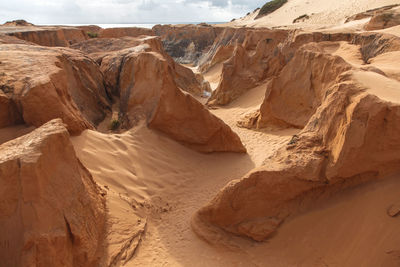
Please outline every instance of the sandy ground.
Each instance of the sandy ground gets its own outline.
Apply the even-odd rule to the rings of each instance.
[[[259,243],[231,236],[224,240],[223,244],[210,244],[198,238],[189,227],[192,215],[230,181],[240,177],[255,167],[259,166],[283,144],[289,141],[292,135],[297,133],[297,129],[255,131],[236,127],[236,121],[258,108],[262,101],[266,87],[266,83],[251,90],[243,96],[226,107],[213,110],[214,114],[220,117],[238,133],[248,150],[248,155],[239,155],[230,153],[202,154],[193,151],[166,137],[162,134],[147,128],[142,124],[131,130],[121,134],[106,134],[93,131],[85,131],[81,136],[72,138],[78,155],[100,185],[105,186],[112,201],[110,208],[114,224],[114,239],[123,238],[128,230],[138,232],[146,221],[145,231],[134,254],[125,266],[391,266],[400,266],[400,236],[397,231],[400,227],[400,219],[387,216],[386,211],[390,205],[399,203],[400,180],[395,178],[364,186],[345,192],[326,203],[317,203],[314,209],[285,223],[276,236],[266,242]],[[340,50],[349,51],[348,58],[355,63],[360,63],[352,46],[331,47],[333,53]],[[127,203],[135,203],[138,209],[122,208]],[[111,253],[121,247],[117,245],[109,248],[107,253]],[[124,222],[122,226],[117,226],[120,221]],[[212,75],[207,78],[217,78]]]
[[[283,7],[268,15],[254,21],[255,14],[251,14],[248,16],[238,19],[228,25],[237,26],[262,27],[287,26],[293,26],[293,20],[305,14],[311,17],[303,23],[296,23],[294,27],[309,29],[317,29],[337,27],[339,23],[341,28],[352,27],[356,26],[357,22],[352,22],[347,25],[341,25],[349,16],[371,9],[394,4],[399,4],[399,0],[338,0],[334,1],[330,0],[289,0]],[[358,27],[353,28],[357,29]]]
[[[214,90],[217,88],[220,81],[220,76],[222,72],[223,65],[222,63],[218,63],[211,67],[208,71],[203,74],[205,80],[207,80],[210,84],[212,90]]]
[[[325,202],[315,204],[314,208],[286,222],[274,237],[265,242],[256,242],[229,235],[223,238],[221,244],[210,244],[197,237],[191,229],[190,222],[192,215],[212,198],[230,181],[241,177],[254,168],[268,163],[268,159],[280,147],[291,139],[298,129],[267,129],[259,131],[237,127],[237,121],[258,109],[263,100],[268,81],[250,90],[234,102],[222,108],[214,109],[212,113],[224,120],[241,138],[248,151],[246,155],[227,153],[201,154],[185,147],[156,131],[148,129],[143,122],[129,131],[119,134],[106,133],[112,114],[108,116],[101,128],[102,132],[87,130],[80,135],[71,138],[78,156],[85,166],[89,169],[97,183],[106,190],[108,197],[108,231],[106,252],[106,261],[118,260],[125,266],[317,266],[400,266],[400,217],[388,217],[387,210],[393,205],[400,205],[400,175],[348,190]],[[337,26],[346,16],[369,9],[400,2],[392,0],[289,0],[286,8],[253,22],[254,13],[245,19],[236,21],[236,25],[246,25],[255,27],[291,24],[292,20],[300,15],[315,13],[308,22],[313,27],[334,27],[338,30],[345,28],[356,30],[368,20]],[[399,57],[399,52],[392,52],[374,58],[370,64],[385,71],[387,78],[377,74],[361,72],[355,74],[355,78],[368,86],[370,91],[380,98],[398,102],[400,98],[400,78],[398,74],[399,64],[392,59]],[[363,65],[357,46],[342,43],[338,45],[327,45],[326,49],[332,54],[337,54],[353,65],[359,67]],[[0,130],[0,144],[28,132],[32,129],[22,125]],[[218,64],[203,75],[214,90],[218,85],[222,64]],[[400,35],[400,27],[394,27],[383,31]],[[382,88],[386,90],[377,90],[373,88]]]

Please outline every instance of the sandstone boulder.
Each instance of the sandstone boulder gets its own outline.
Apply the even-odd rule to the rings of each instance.
[[[49,122],[29,134],[0,145],[0,232],[1,242],[0,257],[3,266],[96,266],[101,255],[103,230],[105,218],[105,202],[98,187],[93,180],[91,175],[77,158],[67,131],[60,119]]]
[[[214,152],[221,151],[244,152],[246,151],[239,138],[224,122],[213,115],[191,96],[181,91],[178,87],[173,74],[173,69],[165,58],[161,54],[153,52],[144,52],[136,54],[131,54],[125,60],[120,75],[121,105],[121,110],[130,125],[141,115],[146,118],[149,127],[156,129],[166,134],[172,138],[192,148],[202,152]]]
[[[104,118],[106,110],[110,108],[103,82],[103,76],[95,62],[83,54],[74,50],[62,48],[49,48],[27,45],[0,45],[0,67],[1,73],[0,77],[1,105],[1,110],[9,110],[13,115],[8,117],[10,121],[3,125],[15,124],[20,122],[21,117],[26,124],[38,127],[52,119],[60,117],[67,125],[68,130],[73,134],[78,134],[85,129],[92,128]]]

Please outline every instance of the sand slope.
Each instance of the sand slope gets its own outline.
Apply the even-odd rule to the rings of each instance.
[[[321,27],[331,27],[335,25],[343,23],[347,17],[367,10],[393,4],[399,4],[399,1],[395,0],[338,0],[334,1],[328,0],[289,0],[284,6],[272,13],[254,21],[255,14],[252,14],[241,19],[236,20],[229,24],[235,26],[262,27],[271,27],[276,26],[291,25],[293,24],[293,20],[305,14],[309,15],[311,17],[303,23],[296,24],[296,27],[316,28]]]
[[[190,228],[190,220],[195,211],[207,202],[231,179],[238,178],[255,167],[259,166],[283,144],[288,142],[297,129],[267,129],[260,132],[236,127],[236,121],[257,108],[262,101],[266,85],[253,89],[226,107],[211,111],[221,118],[239,134],[248,151],[248,155],[222,154],[205,155],[193,151],[142,125],[122,134],[104,134],[88,130],[78,137],[72,139],[78,155],[100,185],[108,187],[108,195],[115,196],[111,207],[118,212],[116,216],[121,220],[127,222],[141,220],[135,231],[139,232],[145,220],[146,228],[132,258],[123,266],[306,266],[398,266],[400,262],[399,246],[400,238],[396,234],[400,226],[400,219],[389,217],[386,213],[387,207],[400,201],[398,194],[400,183],[398,179],[393,179],[380,183],[365,186],[350,192],[346,192],[327,203],[318,204],[314,209],[286,223],[275,237],[266,242],[256,243],[229,235],[224,237],[219,234],[215,237],[219,242],[215,244],[209,244],[198,238]],[[124,228],[132,230],[132,225],[127,224],[116,227],[119,237],[124,237]],[[128,202],[134,205],[133,212],[127,210],[125,214],[119,210]],[[108,253],[112,254],[119,250],[119,246],[109,247]]]

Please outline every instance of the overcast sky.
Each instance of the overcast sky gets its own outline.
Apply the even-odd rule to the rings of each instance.
[[[242,16],[269,1],[270,0],[85,0],[0,0],[0,23],[10,20],[19,19],[23,19],[37,24],[52,23],[142,23],[165,22],[216,22],[229,21],[233,18],[237,18]]]

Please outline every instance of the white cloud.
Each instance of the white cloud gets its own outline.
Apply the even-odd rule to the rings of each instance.
[[[190,22],[209,22],[228,21],[235,17],[239,17],[244,15],[255,8],[264,4],[268,0],[156,0],[51,0],[15,0],[9,1],[0,1],[0,23],[10,20],[19,19],[23,19],[37,24],[52,23],[121,23]]]

